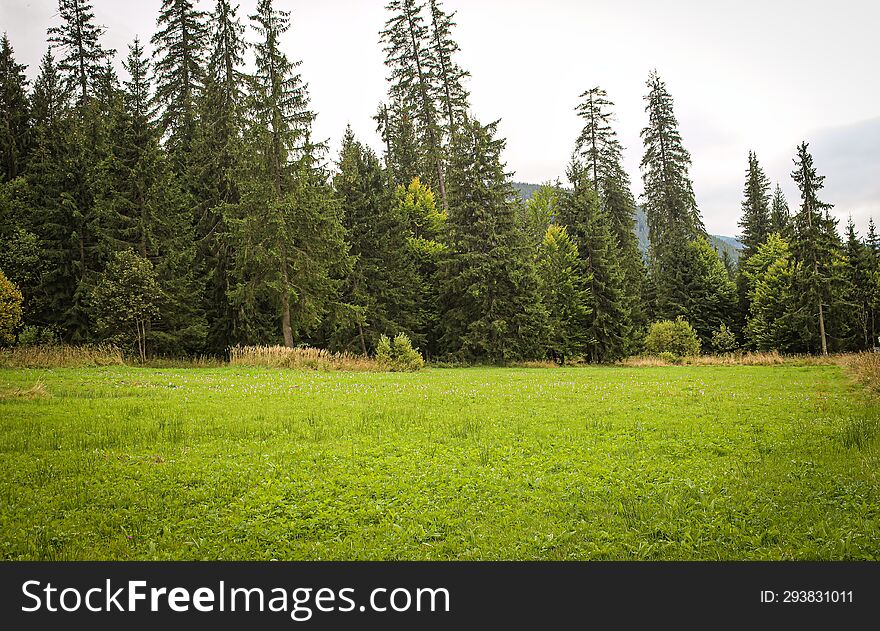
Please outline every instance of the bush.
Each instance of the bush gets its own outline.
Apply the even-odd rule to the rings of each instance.
[[[645,341],[645,351],[651,355],[661,355],[665,353],[670,353],[677,358],[699,355],[701,344],[695,331],[687,321],[680,317],[673,321],[662,321],[651,324]]]
[[[59,344],[59,338],[55,330],[50,327],[40,327],[32,325],[26,325],[18,332],[17,345],[21,347],[50,346]]]
[[[4,273],[0,269],[0,346],[11,345],[15,340],[15,332],[21,322],[22,316],[22,311],[23,297],[21,292],[15,284],[8,280]]]
[[[419,371],[424,365],[424,361],[420,353],[414,349],[408,336],[401,332],[392,340],[385,335],[381,336],[376,349],[376,360],[383,367],[394,372],[412,372]]]
[[[735,352],[738,348],[738,344],[735,335],[726,325],[722,324],[720,328],[713,332],[711,342],[713,350],[718,354],[729,354]]]

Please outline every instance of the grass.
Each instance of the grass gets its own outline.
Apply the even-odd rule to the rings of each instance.
[[[382,371],[383,367],[373,358],[347,353],[333,353],[323,349],[307,347],[303,348],[290,348],[282,346],[249,346],[230,348],[230,359],[229,364],[233,366],[260,366],[274,368],[287,368],[303,370],[338,371]]]
[[[279,370],[243,366],[191,369],[105,368],[0,370],[0,391],[15,393],[42,384],[40,397],[0,396],[0,559],[880,559],[880,405],[838,365],[725,366],[433,369],[413,374]]]

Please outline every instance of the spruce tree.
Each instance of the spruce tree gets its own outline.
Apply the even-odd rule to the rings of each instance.
[[[645,149],[641,164],[644,186],[644,200],[649,232],[652,260],[661,264],[665,246],[678,247],[669,241],[692,241],[705,233],[689,175],[691,160],[690,154],[684,147],[673,108],[673,100],[662,80],[655,71],[650,74],[647,84],[650,93],[645,97],[649,122],[641,133]]]
[[[537,255],[537,269],[542,300],[547,311],[548,323],[548,355],[562,364],[568,359],[581,355],[587,350],[592,300],[589,287],[592,279],[583,273],[583,266],[576,244],[569,236],[565,228],[556,224],[550,224],[546,229]]]
[[[771,206],[770,219],[770,231],[785,235],[789,234],[791,223],[791,219],[789,207],[786,199],[779,184],[777,184],[774,193]]]
[[[470,119],[461,128],[454,141],[449,182],[448,254],[441,267],[441,347],[452,357],[501,363],[527,358],[536,358],[544,355],[546,334],[546,313],[541,303],[533,255],[524,231],[517,223],[517,196],[500,160],[505,141],[495,138],[497,123],[485,125]]]
[[[770,205],[771,201],[769,192],[770,184],[759,163],[756,154],[750,151],[748,158],[748,168],[746,174],[746,182],[744,188],[744,198],[742,204],[742,215],[739,224],[743,231],[740,240],[743,244],[742,258],[747,259],[763,244],[772,229]]]
[[[420,334],[421,324],[417,307],[417,292],[421,289],[407,239],[406,217],[401,214],[391,185],[374,153],[356,140],[349,127],[344,135],[339,162],[339,171],[333,182],[342,210],[343,223],[354,262],[343,293],[343,302],[355,306],[356,319],[337,331],[338,346],[367,354],[374,349],[381,335],[393,337],[402,332],[418,345],[423,345],[425,338]]]
[[[245,90],[248,80],[242,70],[247,44],[244,35],[245,30],[237,15],[237,8],[228,0],[218,0],[208,22],[210,49],[203,90],[199,100],[199,120],[192,152],[194,157],[191,167],[193,178],[192,187],[197,206],[196,225],[200,259],[205,273],[205,309],[211,324],[206,347],[212,353],[222,353],[232,344],[237,326],[237,312],[229,302],[230,270],[234,258],[226,215],[240,202],[239,177],[243,153],[242,138],[246,99]]]
[[[26,66],[16,63],[13,48],[5,32],[0,40],[0,182],[12,180],[23,173],[31,142],[31,127],[30,105],[27,93],[28,82],[25,74]]]
[[[380,35],[386,55],[386,65],[389,69],[389,99],[410,114],[416,124],[416,132],[423,149],[423,175],[437,188],[444,209],[448,210],[442,134],[435,94],[436,79],[433,67],[430,34],[422,15],[423,5],[414,0],[391,0],[385,8],[392,13]]]
[[[845,289],[844,302],[848,314],[851,336],[847,344],[847,350],[860,351],[869,349],[872,341],[868,338],[871,334],[870,325],[873,281],[871,270],[871,256],[868,246],[858,236],[851,215],[846,226],[846,237],[843,253],[845,266],[843,272]]]
[[[435,81],[433,89],[435,101],[442,103],[442,111],[445,118],[445,129],[447,138],[451,139],[455,134],[458,126],[465,118],[469,109],[469,94],[463,83],[470,75],[455,62],[455,57],[461,49],[452,37],[452,29],[457,25],[454,21],[455,12],[449,14],[444,11],[439,0],[428,0],[428,9],[431,16],[429,42],[431,53],[426,61],[427,67]]]
[[[246,174],[242,185],[241,202],[229,220],[235,249],[234,282],[229,297],[240,313],[239,341],[264,343],[280,339],[288,347],[314,333],[327,315],[337,309],[340,285],[347,270],[348,259],[338,204],[322,170],[317,168],[317,149],[310,139],[313,115],[309,108],[307,89],[295,69],[299,64],[291,62],[280,49],[281,38],[290,28],[289,12],[274,9],[271,0],[260,0],[252,25],[261,40],[255,45],[256,67],[247,134]]]
[[[204,12],[196,9],[193,0],[163,0],[157,22],[157,31],[152,37],[155,80],[156,101],[160,108],[159,124],[163,134],[167,134],[178,174],[185,173],[190,149],[194,138],[197,118],[197,97],[202,87],[204,76],[203,62],[207,35]]]
[[[93,91],[93,84],[101,73],[106,60],[114,55],[115,51],[104,49],[99,42],[100,37],[105,33],[105,28],[94,23],[94,15],[91,3],[87,0],[58,0],[58,13],[63,22],[60,26],[48,28],[49,41],[61,54],[57,63],[58,70],[71,92],[77,94],[79,105],[84,104]]]
[[[32,96],[33,134],[34,147],[25,172],[29,192],[31,212],[27,225],[38,237],[46,262],[46,272],[40,280],[40,307],[34,317],[34,324],[55,327],[66,341],[72,338],[72,329],[77,329],[78,314],[70,312],[78,282],[76,268],[79,251],[79,243],[74,226],[76,221],[75,209],[66,190],[71,161],[68,141],[72,119],[68,106],[69,96],[51,53],[47,52],[42,59]]]
[[[760,351],[777,351],[785,353],[798,350],[799,339],[793,283],[793,268],[790,246],[780,233],[774,231],[768,238],[744,264],[741,273],[748,291],[749,310],[744,334],[748,348]]]
[[[835,254],[834,240],[823,212],[828,210],[833,206],[819,200],[818,194],[824,185],[824,177],[817,174],[806,142],[798,146],[792,176],[801,191],[801,207],[793,219],[793,233],[792,252],[795,270],[796,295],[799,301],[802,328],[801,332],[806,348],[813,351],[820,350],[824,356],[828,354],[828,333],[826,329],[826,314],[831,300],[832,288],[831,284],[833,259]]]
[[[101,176],[97,202],[103,224],[101,234],[104,240],[104,258],[109,265],[118,252],[130,249],[142,259],[149,261],[162,293],[156,300],[156,317],[144,320],[144,343],[141,349],[145,354],[187,355],[202,350],[206,333],[206,325],[201,303],[202,291],[198,281],[194,236],[188,199],[173,173],[166,154],[160,144],[160,132],[153,115],[149,62],[139,41],[135,40],[124,65],[130,77],[124,84],[120,108],[112,114],[112,138],[110,150],[100,166]]]
[[[639,327],[647,323],[642,292],[645,280],[645,271],[636,233],[635,214],[636,203],[631,191],[630,180],[622,165],[622,147],[611,124],[613,104],[607,98],[607,93],[596,86],[581,95],[582,102],[577,108],[578,115],[584,120],[584,126],[576,144],[576,153],[583,161],[582,172],[598,195],[601,207],[608,216],[616,241],[617,258],[624,277],[624,290],[628,305],[629,319]]]
[[[559,222],[566,226],[578,249],[582,264],[582,273],[587,283],[591,299],[591,310],[586,331],[585,355],[591,362],[604,362],[617,360],[625,355],[629,345],[632,326],[630,310],[625,291],[625,279],[620,264],[617,240],[612,228],[609,214],[601,205],[586,171],[575,160],[567,172],[574,189],[561,197],[559,208]]]
[[[377,123],[377,130],[385,145],[384,160],[386,167],[390,172],[395,184],[407,186],[414,178],[420,177],[423,160],[422,153],[418,140],[413,116],[410,107],[402,103],[399,97],[388,104],[381,104],[374,118]]]

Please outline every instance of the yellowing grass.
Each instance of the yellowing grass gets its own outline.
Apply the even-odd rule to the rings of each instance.
[[[94,367],[116,365],[124,365],[124,360],[122,351],[112,345],[101,344],[85,346],[53,345],[0,349],[0,367],[7,368],[55,368]]]
[[[327,350],[309,347],[305,348],[289,348],[282,346],[250,346],[246,347],[235,347],[230,350],[230,366],[264,366],[276,368],[287,368],[330,371],[343,371],[376,372],[384,370],[374,359],[349,353],[332,353]]]

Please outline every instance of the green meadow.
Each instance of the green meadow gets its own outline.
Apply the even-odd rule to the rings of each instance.
[[[4,559],[326,559],[510,560],[669,559],[880,559],[880,407],[837,366],[786,366],[518,368],[432,369],[412,374],[292,371],[257,368],[146,369],[122,366],[90,369],[0,370],[0,556]]]

